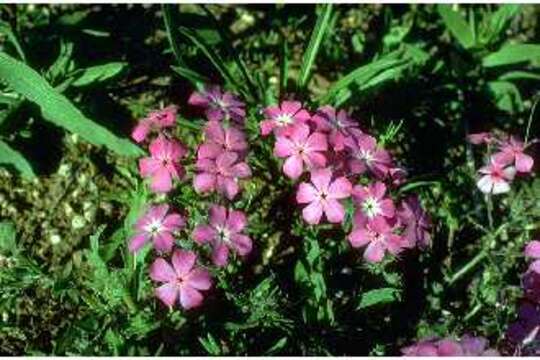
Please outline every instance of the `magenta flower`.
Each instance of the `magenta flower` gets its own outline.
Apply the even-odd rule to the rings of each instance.
[[[392,159],[388,152],[378,147],[374,137],[367,135],[362,135],[359,139],[352,144],[351,151],[351,158],[349,162],[350,171],[354,174],[361,174],[368,170],[370,170],[377,178],[384,178],[392,167]]]
[[[151,112],[147,117],[139,121],[139,122],[134,129],[131,135],[134,140],[139,143],[145,140],[148,134],[152,131],[158,132],[162,129],[172,127],[174,126],[176,122],[177,108],[174,106],[170,106],[161,110]]]
[[[247,221],[245,214],[241,211],[231,210],[228,211],[224,206],[213,205],[210,209],[210,221],[209,225],[200,225],[195,228],[192,235],[194,240],[200,244],[211,242],[213,250],[212,257],[213,261],[216,266],[223,266],[227,265],[229,256],[229,250],[233,250],[241,256],[245,256],[251,252],[252,248],[252,241],[248,236],[242,233],[246,227]]]
[[[150,207],[148,211],[136,222],[135,227],[137,233],[130,239],[129,250],[136,253],[147,241],[152,241],[155,249],[162,252],[170,252],[173,246],[174,238],[172,234],[185,226],[185,221],[184,217],[176,213],[169,213],[169,206],[165,204],[164,205],[154,206]]]
[[[164,284],[155,289],[155,295],[166,305],[170,308],[179,300],[181,306],[186,310],[200,306],[203,300],[203,296],[200,291],[209,289],[212,285],[211,277],[207,270],[200,267],[196,267],[197,257],[194,252],[176,249],[172,256],[172,267],[164,258],[159,258],[154,261],[150,268],[150,278],[155,281]]]
[[[354,225],[353,230],[348,237],[349,241],[354,248],[362,247],[367,245],[363,255],[365,260],[369,262],[374,263],[382,261],[386,251],[390,252],[391,254],[396,255],[402,251],[407,245],[402,237],[394,233],[394,227],[389,225],[386,219],[381,216],[373,218],[371,221],[367,221],[366,217],[361,214],[358,210],[354,217]]]
[[[538,240],[532,240],[527,244],[525,248],[524,253],[526,257],[530,257],[536,259],[540,259],[540,241]]]
[[[486,339],[482,337],[475,337],[467,335],[464,335],[460,342],[459,341],[447,338],[446,339],[430,338],[422,340],[415,344],[401,349],[402,354],[405,356],[498,356],[499,354],[495,349],[487,349],[488,343]]]
[[[352,194],[354,202],[358,205],[359,216],[363,216],[369,221],[379,216],[382,216],[386,218],[393,218],[395,213],[395,207],[393,202],[390,198],[386,197],[386,187],[384,183],[378,181],[367,186],[356,185],[353,189]]]
[[[359,137],[362,133],[355,121],[349,117],[345,110],[338,111],[331,106],[326,105],[317,110],[316,114],[312,117],[312,121],[317,125],[317,130],[329,134],[329,142],[335,152],[344,150],[347,142],[350,142]]]
[[[284,163],[283,168],[284,173],[291,179],[296,179],[301,176],[304,169],[304,163],[308,169],[323,168],[326,164],[326,158],[322,152],[327,150],[328,145],[324,134],[316,132],[311,133],[308,125],[304,124],[300,124],[291,131],[290,137],[282,136],[278,136],[274,148],[274,155],[281,158],[287,158]]]
[[[537,258],[537,260],[533,261],[526,272],[523,276],[522,280],[522,284],[526,298],[535,303],[540,304],[540,259]]]
[[[139,160],[139,168],[141,176],[147,178],[151,178],[151,189],[156,192],[169,192],[172,188],[172,179],[179,179],[184,175],[184,170],[179,160],[186,155],[187,151],[182,144],[174,140],[169,140],[161,135],[149,145],[150,157],[143,158]]]
[[[504,165],[498,162],[492,157],[489,165],[479,169],[479,173],[483,175],[477,182],[477,187],[484,193],[501,194],[510,191],[510,183],[514,178],[516,171],[514,167]]]
[[[481,132],[479,133],[469,134],[467,137],[468,142],[475,145],[486,144],[490,144],[494,142],[495,140],[495,136],[490,132]]]
[[[274,131],[275,135],[289,135],[297,124],[306,122],[311,118],[309,112],[303,109],[300,102],[292,101],[283,101],[280,106],[271,106],[265,109],[264,112],[266,117],[267,118],[260,123],[261,134],[265,136]]]
[[[225,196],[232,201],[239,191],[238,180],[251,176],[251,170],[247,163],[238,161],[238,154],[233,152],[225,152],[218,156],[215,160],[204,158],[197,160],[196,167],[199,172],[194,178],[193,183],[195,190],[199,193],[206,193],[217,190],[217,192]]]
[[[243,153],[247,148],[247,143],[243,132],[233,127],[224,128],[221,123],[214,121],[210,121],[206,126],[204,130],[205,134],[205,143],[201,144],[198,150],[198,159],[205,158],[214,159],[221,154],[225,152],[234,152]]]
[[[517,347],[519,352],[523,354],[529,353],[528,349],[524,349],[540,340],[540,310],[537,304],[526,301],[524,301],[519,308],[518,313],[518,319],[507,328],[506,337]]]
[[[245,115],[245,104],[237,99],[231,92],[222,92],[220,86],[207,86],[202,92],[193,92],[187,102],[192,105],[205,108],[208,120],[213,121],[231,120],[243,126]]]
[[[324,212],[328,221],[332,223],[340,223],[344,220],[345,211],[343,206],[339,200],[347,198],[351,195],[352,185],[345,177],[340,177],[332,181],[333,174],[331,170],[327,168],[325,169],[319,169],[311,171],[311,184],[305,183],[300,184],[296,195],[296,199],[299,204],[310,204],[302,210],[303,217],[308,224],[318,224]]]
[[[423,209],[417,196],[410,196],[401,202],[398,212],[398,218],[405,227],[403,235],[409,244],[409,247],[417,246],[420,248],[427,248],[431,243],[431,236],[430,232],[431,226],[431,220],[428,214]]]
[[[513,165],[517,171],[523,173],[527,173],[531,172],[534,164],[534,161],[532,157],[524,153],[525,148],[526,148],[524,143],[516,138],[511,136],[509,140],[501,143],[500,147],[500,151],[494,154],[493,157],[495,161],[503,165]]]

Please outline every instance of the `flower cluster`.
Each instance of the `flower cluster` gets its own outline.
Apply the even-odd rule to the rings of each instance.
[[[270,106],[264,110],[265,118],[260,124],[260,130],[263,137],[273,133],[275,140],[273,153],[278,158],[283,159],[282,172],[289,178],[295,181],[300,180],[305,173],[309,173],[309,181],[303,181],[298,184],[296,199],[298,204],[303,205],[302,216],[307,223],[313,225],[319,224],[323,219],[330,223],[340,224],[344,222],[345,212],[344,202],[348,199],[352,199],[355,209],[352,232],[347,238],[353,247],[365,247],[364,258],[370,262],[380,262],[387,251],[395,255],[405,249],[417,246],[424,247],[430,243],[430,219],[422,209],[418,198],[410,197],[396,204],[389,194],[390,187],[394,187],[403,181],[405,171],[395,165],[390,153],[379,145],[374,137],[361,130],[357,121],[352,119],[346,111],[327,106],[320,107],[313,115],[298,101],[284,101],[278,106]],[[360,180],[368,181],[368,185],[355,185]]]
[[[468,135],[468,141],[474,145],[487,144],[489,154],[494,147],[495,152],[489,156],[488,163],[478,170],[480,177],[477,182],[477,186],[483,193],[490,194],[500,194],[510,191],[510,185],[517,174],[524,175],[531,173],[533,168],[534,162],[533,158],[525,153],[526,148],[532,143],[526,144],[514,136],[498,136],[493,133],[484,132]]]
[[[459,340],[448,338],[441,339],[437,338],[431,338],[422,340],[410,346],[401,349],[403,355],[406,356],[498,356],[499,354],[496,350],[487,348],[488,346],[488,341],[482,337],[474,337],[466,334]]]
[[[524,252],[526,257],[534,259],[523,276],[522,279],[522,285],[524,293],[524,297],[518,311],[518,319],[514,323],[510,325],[507,331],[506,338],[511,344],[515,356],[518,355],[540,355],[540,241],[535,240],[528,243]]]

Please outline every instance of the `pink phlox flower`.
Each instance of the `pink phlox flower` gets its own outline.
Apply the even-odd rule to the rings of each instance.
[[[405,356],[498,356],[499,354],[495,349],[487,349],[488,344],[487,339],[480,337],[475,337],[468,335],[464,335],[460,341],[448,338],[443,339],[435,338],[430,338],[422,340],[415,344],[401,349],[402,354]]]
[[[540,258],[531,263],[522,278],[522,284],[525,295],[526,298],[540,305]]]
[[[372,263],[376,263],[381,261],[387,251],[394,255],[398,254],[408,245],[404,239],[395,233],[395,225],[391,226],[388,220],[382,216],[378,216],[369,221],[361,211],[357,210],[354,217],[353,224],[353,230],[348,237],[349,241],[354,248],[362,247],[367,245],[363,255],[365,260]]]
[[[397,212],[399,220],[405,227],[403,235],[409,244],[409,247],[417,246],[422,249],[431,245],[431,235],[430,231],[432,224],[431,219],[427,213],[423,209],[417,196],[410,196],[401,202],[400,206]]]
[[[388,172],[389,178],[392,186],[400,186],[404,184],[406,182],[407,178],[407,171],[404,169],[400,167],[393,167],[388,170]]]
[[[264,110],[265,118],[260,124],[261,134],[265,136],[271,133],[273,130],[275,135],[279,136],[284,135],[289,135],[296,125],[307,122],[311,117],[308,111],[302,108],[301,103],[296,101],[284,101],[278,106],[272,106],[268,107]]]
[[[308,170],[325,167],[326,163],[326,159],[323,153],[328,147],[326,137],[323,133],[315,132],[311,133],[309,127],[305,124],[300,124],[292,130],[289,137],[283,135],[278,136],[274,148],[274,155],[281,158],[286,158],[283,167],[283,171],[290,179],[296,179],[301,176],[304,170],[304,163]]]
[[[467,141],[475,145],[485,144],[489,144],[493,143],[496,139],[494,135],[490,132],[478,132],[480,133],[476,133],[467,135]]]
[[[526,147],[524,143],[512,135],[507,141],[501,142],[499,147],[499,151],[493,155],[494,160],[499,163],[503,165],[513,165],[517,171],[523,173],[527,173],[531,172],[534,164],[534,161],[532,157],[524,153]]]
[[[243,125],[245,116],[245,104],[242,102],[230,92],[223,92],[219,86],[216,85],[212,86],[206,86],[204,90],[200,92],[193,92],[187,102],[192,105],[205,108],[208,120],[213,121],[231,120],[238,124]]]
[[[352,195],[354,201],[359,211],[359,216],[364,216],[368,221],[374,219],[375,217],[382,216],[388,218],[393,218],[395,213],[395,207],[393,202],[390,198],[386,197],[386,185],[379,181],[378,181],[366,186],[357,185],[353,188]]]
[[[351,149],[351,156],[349,163],[350,171],[354,174],[361,174],[368,170],[378,178],[382,178],[386,177],[393,166],[392,163],[392,159],[389,153],[385,150],[378,147],[375,138],[369,135],[363,135],[356,141],[355,141]]]
[[[536,259],[540,259],[540,240],[532,240],[527,244],[525,248],[524,253],[526,257],[530,257]]]
[[[492,157],[490,160],[490,164],[479,169],[479,173],[483,175],[477,182],[477,187],[484,193],[501,194],[510,191],[510,184],[514,177],[517,170],[512,166],[507,166],[498,162]]]
[[[143,158],[139,160],[139,168],[141,176],[147,178],[151,178],[151,189],[156,192],[166,193],[172,189],[172,179],[180,179],[184,174],[184,170],[182,166],[178,161],[187,154],[187,150],[180,142],[173,140],[168,140],[165,136],[161,135],[152,142],[149,147],[150,157]]]
[[[357,122],[350,118],[345,110],[338,111],[331,106],[326,105],[317,110],[316,114],[312,117],[312,121],[316,124],[318,132],[328,133],[328,140],[334,151],[343,151],[347,142],[354,141],[354,139],[359,137],[362,133],[358,126]]]
[[[332,171],[328,168],[323,169],[319,169],[311,171],[311,183],[301,183],[296,194],[296,199],[299,204],[309,204],[303,209],[302,214],[306,222],[310,224],[318,224],[324,212],[328,221],[332,223],[340,223],[344,220],[345,211],[343,205],[338,201],[347,198],[351,195],[352,185],[345,177],[339,177],[332,181],[333,176]]]
[[[150,278],[155,281],[164,284],[155,289],[155,295],[166,305],[170,308],[179,300],[180,305],[186,310],[201,306],[203,299],[202,291],[211,289],[212,283],[211,277],[208,271],[196,265],[197,257],[194,252],[176,249],[173,253],[171,261],[173,266],[163,258],[159,258],[154,261],[150,268]]]
[[[162,252],[170,252],[174,243],[173,233],[184,227],[186,223],[184,217],[179,214],[173,212],[169,213],[169,205],[165,205],[151,206],[148,210],[135,224],[136,234],[130,239],[129,250],[136,253],[147,241],[152,241],[155,249]]]
[[[216,190],[221,194],[225,196],[232,201],[239,191],[239,187],[238,180],[251,177],[251,169],[247,163],[239,161],[239,157],[237,153],[231,152],[224,152],[215,159],[207,159],[209,158],[198,159],[196,163],[196,169],[200,172],[194,178],[194,188],[199,193],[207,193]]]
[[[165,128],[169,128],[174,126],[176,122],[177,107],[173,106],[170,106],[161,110],[153,111],[145,118],[139,121],[139,122],[134,129],[131,135],[134,140],[138,143],[144,141],[150,132],[153,131],[158,132]]]
[[[250,238],[243,233],[247,225],[247,218],[243,212],[235,210],[228,210],[222,206],[214,205],[210,208],[209,225],[198,225],[194,230],[192,235],[194,240],[200,244],[211,242],[213,250],[212,257],[213,261],[216,266],[223,266],[227,265],[229,256],[229,250],[233,250],[241,256],[245,256],[251,252],[252,248],[252,242]]]
[[[226,128],[220,123],[215,121],[211,121],[206,125],[204,130],[205,136],[205,142],[199,146],[198,153],[198,158],[207,158],[214,159],[224,152],[236,152],[240,155],[244,155],[244,154],[248,147],[245,135],[241,130],[231,126]]]

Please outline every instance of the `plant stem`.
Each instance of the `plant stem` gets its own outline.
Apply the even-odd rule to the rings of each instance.
[[[540,101],[540,97],[538,97],[534,103],[532,109],[531,108],[531,113],[529,117],[527,125],[526,130],[524,141],[524,145],[525,147],[527,146],[530,130],[530,129],[535,111],[538,103]]]
[[[488,222],[490,232],[493,232],[494,227],[493,214],[493,205],[491,196],[489,194],[485,196],[487,212]]]
[[[479,253],[458,271],[448,280],[447,281],[449,285],[453,284],[462,277],[470,271],[488,255],[488,249],[484,249]]]

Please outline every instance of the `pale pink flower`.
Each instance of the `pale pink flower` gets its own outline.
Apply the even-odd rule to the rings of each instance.
[[[540,240],[531,240],[526,246],[524,252],[525,256],[537,259],[540,259]]]
[[[514,177],[517,170],[512,166],[507,166],[498,162],[492,157],[488,166],[485,166],[479,169],[479,173],[483,175],[478,181],[476,186],[484,193],[501,194],[510,191],[510,184]]]
[[[273,106],[267,107],[264,111],[266,118],[260,124],[261,134],[265,136],[271,133],[273,130],[275,135],[289,135],[296,125],[298,124],[307,122],[311,117],[308,111],[302,108],[301,102],[291,101],[284,101],[278,106]]]
[[[134,129],[131,135],[134,140],[139,143],[145,140],[148,134],[152,131],[158,132],[165,128],[173,127],[176,122],[177,108],[174,106],[169,106],[169,107],[159,110],[151,112],[147,117],[139,121],[139,122]]]
[[[239,157],[237,153],[231,152],[224,152],[215,159],[202,158],[197,160],[196,167],[199,172],[194,178],[193,182],[195,190],[199,193],[207,193],[217,190],[217,192],[225,196],[232,201],[239,191],[238,180],[251,176],[251,170],[247,163],[239,161]]]
[[[354,225],[353,230],[348,237],[348,239],[352,246],[356,248],[365,246],[367,245],[363,255],[365,260],[369,262],[374,263],[382,261],[386,251],[390,252],[391,254],[396,255],[402,251],[408,245],[402,237],[394,233],[394,227],[389,225],[388,221],[384,217],[380,216],[374,218],[370,221],[357,210],[354,217]]]
[[[481,132],[479,133],[469,134],[467,137],[468,142],[475,145],[484,144],[490,144],[494,142],[495,140],[495,136],[490,132]]]
[[[220,122],[212,121],[206,125],[204,130],[205,136],[205,142],[201,144],[198,150],[198,158],[200,159],[205,158],[214,159],[225,152],[234,152],[243,153],[247,148],[247,142],[243,132],[234,127],[229,127],[225,128]]]
[[[508,140],[501,143],[499,147],[499,151],[493,155],[494,160],[499,163],[503,165],[513,165],[517,171],[523,173],[527,173],[531,172],[534,164],[534,161],[532,157],[524,153],[526,147],[524,143],[516,138],[512,136]]]
[[[174,140],[169,140],[161,135],[149,145],[150,157],[143,158],[139,160],[139,168],[141,176],[147,178],[151,178],[151,189],[156,192],[169,192],[172,188],[172,179],[180,179],[184,173],[184,169],[178,161],[188,153],[182,144]]]
[[[343,151],[347,142],[350,142],[359,137],[362,133],[357,124],[353,119],[351,119],[345,110],[338,111],[331,106],[326,105],[318,109],[312,120],[317,125],[317,131],[330,134],[328,140],[334,151]]]
[[[251,252],[252,248],[252,241],[248,236],[242,233],[246,227],[247,223],[247,218],[243,212],[234,210],[228,210],[222,206],[214,205],[210,208],[209,225],[200,225],[195,228],[192,235],[194,240],[200,244],[211,242],[213,250],[212,257],[213,261],[216,266],[223,266],[227,265],[229,256],[229,250],[233,250],[241,256],[245,256]]]
[[[186,223],[184,217],[179,214],[173,212],[169,213],[169,206],[165,204],[164,205],[152,206],[148,210],[135,224],[136,234],[130,239],[129,250],[136,253],[146,242],[152,241],[155,249],[161,252],[170,252],[174,243],[173,233],[184,227]]]
[[[401,202],[400,206],[397,213],[400,221],[405,227],[403,235],[411,248],[415,246],[422,248],[428,247],[431,243],[431,236],[430,232],[431,226],[431,220],[428,214],[423,209],[417,196],[410,196]]]
[[[155,281],[164,284],[155,289],[155,295],[166,305],[170,308],[179,300],[180,305],[186,310],[201,306],[203,299],[202,291],[211,289],[212,281],[209,272],[201,267],[196,266],[197,257],[194,252],[176,249],[172,256],[172,266],[164,258],[159,258],[154,261],[150,268],[150,278]]]
[[[361,174],[368,170],[372,172],[377,178],[384,178],[392,167],[392,159],[389,153],[385,150],[377,146],[376,139],[371,136],[363,134],[352,145],[350,151],[351,157],[349,161],[349,165],[350,171],[354,174]]]
[[[301,183],[296,194],[296,199],[299,204],[310,204],[303,209],[303,217],[308,224],[318,224],[324,212],[328,221],[332,223],[340,223],[344,220],[345,211],[343,206],[339,200],[347,198],[351,195],[352,185],[345,177],[340,177],[332,181],[333,174],[331,170],[327,168],[325,169],[319,169],[311,171],[311,183]]]
[[[241,125],[244,123],[245,113],[245,104],[230,92],[223,92],[219,86],[216,85],[212,86],[206,86],[204,90],[200,92],[193,92],[187,102],[192,105],[205,108],[208,120],[213,121],[231,120]]]
[[[358,185],[353,188],[352,195],[353,199],[357,206],[359,216],[363,216],[369,221],[376,217],[381,216],[388,218],[393,218],[395,213],[395,207],[393,202],[390,198],[386,197],[386,185],[379,181],[378,181],[366,186]]]
[[[456,340],[448,338],[443,339],[435,338],[430,338],[422,340],[415,344],[401,349],[402,354],[405,356],[476,356],[499,356],[499,353],[494,349],[487,349],[488,343],[486,339],[482,337],[475,337],[468,335],[464,335],[461,340]]]
[[[290,137],[282,136],[278,136],[274,148],[274,155],[281,158],[287,158],[283,165],[283,171],[290,179],[297,179],[303,173],[304,163],[308,170],[326,166],[326,158],[322,152],[327,150],[328,147],[326,137],[324,134],[316,132],[311,133],[308,125],[304,124],[300,124],[291,131]]]

